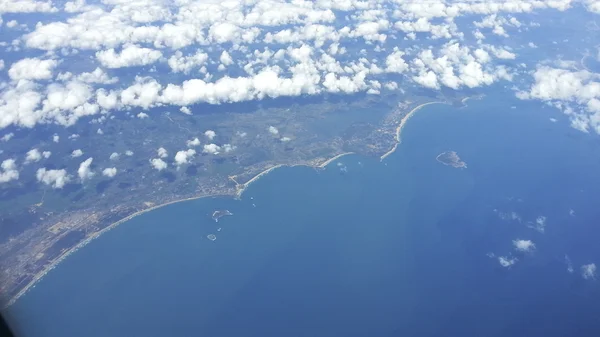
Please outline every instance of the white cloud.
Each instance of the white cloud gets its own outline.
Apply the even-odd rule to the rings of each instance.
[[[535,99],[547,102],[551,102],[564,111],[570,118],[572,127],[576,128],[582,131],[587,132],[591,129],[600,134],[600,75],[583,70],[579,71],[575,71],[568,69],[554,68],[547,66],[538,66],[533,75],[535,81],[528,91],[521,91],[516,96],[521,99]],[[578,110],[572,109],[569,104],[574,104],[582,107]]]
[[[593,263],[589,263],[591,264],[582,265],[581,268],[581,274],[584,279],[595,279],[596,277],[596,265]]]
[[[101,68],[97,68],[91,72],[85,72],[77,75],[77,79],[82,82],[86,83],[107,84],[112,84],[117,83],[118,79],[117,77],[111,77],[105,72]]]
[[[164,158],[168,157],[168,151],[164,148],[162,147],[157,150],[157,154],[159,158]]]
[[[188,115],[192,115],[191,110],[187,107],[182,107],[181,106],[180,111],[183,113]]]
[[[54,68],[59,64],[56,60],[44,60],[37,58],[24,58],[12,64],[8,72],[9,77],[13,80],[20,80],[24,79],[33,80],[47,80],[52,78]]]
[[[203,152],[206,153],[213,154],[217,154],[220,152],[221,148],[221,147],[215,144],[205,144],[203,148]]]
[[[25,163],[37,162],[42,159],[42,154],[37,148],[33,148],[35,149],[32,149],[26,153]]]
[[[140,47],[136,45],[127,45],[118,53],[113,48],[103,51],[96,52],[96,57],[102,65],[108,68],[118,68],[149,65],[157,61],[162,57],[162,53],[160,51],[148,48]]]
[[[283,136],[280,140],[283,142],[287,142],[291,141],[291,138],[286,136],[284,138]]]
[[[220,61],[223,65],[227,66],[233,64],[233,60],[232,58],[227,51],[224,50],[221,55],[220,57]]]
[[[221,147],[222,149],[225,153],[228,153],[235,150],[237,147],[233,145],[229,144],[225,144]]]
[[[502,59],[514,59],[516,58],[516,54],[513,53],[506,50],[502,48],[491,46],[489,46],[489,49],[497,58]]]
[[[75,158],[79,157],[83,155],[83,151],[81,149],[77,149],[75,150],[71,153],[71,157],[74,158]]]
[[[216,136],[216,132],[212,130],[206,130],[204,134],[209,140],[213,140]]]
[[[46,185],[51,185],[55,189],[59,189],[63,188],[66,183],[70,181],[70,177],[64,169],[58,170],[48,170],[45,168],[39,168],[36,173],[36,177],[38,181],[43,183]]]
[[[60,139],[60,136],[56,134],[54,134],[52,140],[53,138],[53,142],[58,143]]]
[[[137,117],[140,119],[144,119],[149,117],[149,115],[143,112],[141,112],[137,114]]]
[[[17,168],[16,161],[13,159],[5,159],[0,166],[1,169],[0,174],[0,183],[5,183],[9,182],[13,180],[18,180],[19,178],[19,172]]]
[[[58,10],[52,4],[52,2],[48,1],[22,0],[17,1],[8,1],[0,3],[0,13],[46,13],[55,12]]]
[[[82,182],[94,176],[94,172],[92,171],[90,167],[92,163],[93,159],[92,156],[81,163],[78,169],[78,175]]]
[[[97,134],[99,135],[103,135],[104,133],[102,129],[100,128],[97,129]]]
[[[175,165],[179,167],[180,166],[189,163],[189,161],[196,153],[197,152],[193,149],[190,149],[186,150],[178,151],[174,157]]]
[[[498,259],[499,264],[503,267],[509,267],[515,264],[518,260],[517,258],[512,258],[503,256],[499,256]]]
[[[530,252],[536,249],[535,244],[530,240],[526,240],[516,239],[518,240],[513,240],[513,244],[516,250],[522,252]]]
[[[394,52],[387,56],[386,61],[386,71],[394,73],[402,73],[408,69],[408,65],[402,57],[404,53],[400,51],[395,47]]]
[[[268,131],[273,135],[277,135],[279,134],[279,130],[275,127],[273,126],[269,126]]]
[[[126,156],[133,156],[134,152],[130,150],[126,150],[125,153]]]
[[[8,141],[14,137],[14,133],[6,133],[8,134],[4,134],[1,139],[2,141],[6,142]]]
[[[199,146],[200,144],[200,140],[197,138],[193,138],[195,139],[189,140],[187,141],[187,145],[188,147],[192,147]]]
[[[49,151],[43,151],[42,154],[43,157],[47,159],[48,158],[51,156],[51,152]]]
[[[117,169],[114,167],[110,168],[105,168],[102,172],[102,173],[104,176],[112,178],[113,177],[117,174]]]
[[[198,51],[196,54],[188,56],[184,56],[181,51],[177,51],[175,54],[168,59],[168,64],[173,72],[182,72],[186,74],[190,72],[192,69],[201,67],[202,65],[206,64],[209,57],[208,54]]]
[[[586,5],[586,9],[591,12],[598,14],[600,14],[600,1],[596,0],[584,0],[584,4]]]
[[[498,58],[511,59],[516,57],[509,46],[490,46],[477,41],[477,47],[469,46],[472,17],[482,18],[473,33],[478,40],[485,38],[481,32],[505,35],[521,26],[528,26],[512,16],[549,8],[566,9],[571,1],[552,0],[504,2],[393,2],[384,4],[377,2],[336,1],[298,2],[294,1],[206,2],[182,1],[170,4],[158,1],[133,1],[109,0],[89,5],[83,0],[73,0],[60,5],[69,15],[45,16],[31,31],[15,39],[14,51],[21,48],[47,52],[46,66],[25,72],[13,71],[15,78],[51,79],[55,68],[65,68],[51,88],[47,83],[12,81],[0,90],[0,129],[7,126],[32,127],[39,123],[73,124],[83,116],[109,113],[113,110],[133,111],[137,108],[167,107],[190,113],[188,106],[197,103],[217,104],[326,93],[380,93],[382,87],[392,91],[397,88],[383,76],[390,72],[403,87],[415,84],[435,89],[485,86],[501,80],[508,80],[513,71],[509,62],[503,68],[493,64]],[[4,7],[21,12],[23,8],[53,10],[51,2],[28,0],[0,4],[0,9]],[[113,69],[130,66],[146,66],[116,77]],[[218,67],[232,69],[227,73],[213,71]],[[469,29],[460,32],[458,24],[465,23]],[[486,58],[474,49],[484,50],[490,55]],[[164,72],[164,66],[170,67],[169,75]],[[408,84],[399,77],[415,81]],[[590,101],[590,108],[595,109],[595,101]],[[76,61],[83,67],[71,67]],[[89,55],[95,55],[96,59],[87,60]],[[424,47],[431,55],[422,54]]]
[[[154,158],[150,160],[150,162],[154,169],[161,171],[167,168],[167,163],[161,159],[159,158]]]
[[[115,152],[114,152],[110,155],[109,159],[114,161],[119,159],[119,153]]]

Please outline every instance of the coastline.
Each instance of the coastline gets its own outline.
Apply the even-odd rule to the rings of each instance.
[[[387,152],[380,157],[380,161],[382,161],[387,157],[396,151],[397,147],[401,144],[401,134],[402,130],[408,121],[417,111],[426,106],[433,104],[447,104],[449,103],[439,101],[430,102],[424,103],[414,108],[405,116],[401,119],[399,124],[396,129],[396,142],[392,148]]]
[[[76,245],[62,253],[61,255],[49,264],[41,271],[35,275],[33,279],[21,290],[7,302],[3,309],[7,308],[13,304],[48,273],[69,256],[85,246],[95,239],[125,222],[145,213],[173,204],[181,202],[195,200],[203,198],[221,196],[231,196],[231,194],[211,194],[205,195],[174,200],[147,208],[136,212],[122,219],[115,222],[99,231],[94,233]]]
[[[298,164],[296,165],[280,164],[276,165],[264,170],[245,183],[243,184],[239,184],[238,190],[236,194],[236,198],[240,198],[246,189],[254,182],[258,180],[265,175],[278,168],[285,167],[304,166],[316,168],[324,168],[331,163],[336,160],[342,157],[350,154],[354,154],[354,152],[344,152],[326,160],[323,162],[317,165]]]
[[[235,195],[229,194],[211,194],[179,199],[156,205],[147,208],[136,212],[128,216],[113,223],[99,231],[92,234],[76,245],[68,249],[34,276],[32,280],[7,302],[2,309],[6,309],[15,303],[19,298],[25,294],[41,280],[52,270],[69,256],[85,246],[95,239],[122,224],[142,214],[170,205],[177,203],[210,197],[223,196],[233,196],[236,198],[240,198],[244,191],[254,182],[258,180],[263,176],[278,168],[283,167],[305,166],[317,168],[323,168],[334,161],[342,157],[354,153],[352,152],[346,152],[337,155],[317,165],[313,165],[301,164],[297,165],[279,164],[264,170],[245,183],[240,185]],[[236,182],[234,177],[229,177],[232,181]]]

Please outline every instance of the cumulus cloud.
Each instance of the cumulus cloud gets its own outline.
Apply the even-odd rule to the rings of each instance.
[[[102,172],[103,175],[110,178],[114,177],[117,173],[117,169],[114,167],[110,168],[105,168]]]
[[[188,74],[191,70],[195,68],[199,68],[205,64],[209,58],[208,54],[199,51],[192,55],[186,56],[185,57],[181,51],[177,51],[175,54],[168,59],[168,64],[172,71],[176,73],[181,72]]]
[[[194,149],[187,149],[189,150],[185,150],[179,151],[177,152],[174,158],[175,165],[179,167],[180,166],[186,164],[188,164],[190,159],[197,153]]]
[[[217,154],[221,151],[221,147],[215,144],[205,144],[203,148],[203,153],[216,154]]]
[[[531,240],[527,240],[517,239],[518,240],[513,240],[513,245],[517,251],[524,252],[530,252],[534,250],[535,250],[535,245]]]
[[[92,156],[81,163],[78,169],[78,175],[81,181],[83,182],[88,179],[94,176],[94,172],[92,171],[90,166],[91,166],[93,160]]]
[[[188,115],[192,115],[191,110],[187,107],[182,107],[181,106],[180,111],[183,113]]]
[[[69,72],[59,74],[57,77],[58,80],[68,81],[74,79],[80,82],[91,84],[113,84],[118,81],[118,77],[111,77],[101,68],[97,67],[96,69],[90,72],[86,72],[75,75]]]
[[[581,274],[584,279],[595,279],[596,277],[596,265],[593,263],[589,263],[591,264],[582,265],[581,268]]]
[[[149,117],[149,115],[143,112],[141,112],[136,115],[139,119],[144,119]]]
[[[167,168],[167,163],[161,159],[159,158],[154,158],[150,160],[150,162],[153,168],[159,171],[161,171]]]
[[[222,149],[225,153],[228,153],[235,150],[237,147],[235,145],[227,144],[223,144]]]
[[[26,153],[25,163],[37,162],[42,159],[42,154],[38,149],[34,148],[35,149],[32,149]]]
[[[136,45],[127,45],[118,53],[113,48],[103,51],[96,52],[96,57],[102,65],[108,68],[118,68],[149,65],[157,61],[162,57],[162,53],[160,51],[148,48],[140,47]]]
[[[57,170],[48,170],[45,168],[41,168],[37,170],[36,175],[37,181],[38,181],[46,185],[50,185],[53,189],[60,189],[64,187],[64,185],[70,181],[70,177],[67,173],[65,169]]]
[[[221,55],[220,58],[221,65],[222,64],[226,66],[233,64],[233,60],[229,53],[228,52],[224,50]]]
[[[47,80],[52,78],[54,69],[59,63],[55,60],[44,60],[37,58],[24,58],[12,64],[8,72],[9,77],[13,80],[21,80],[25,79],[30,80]]]
[[[377,2],[323,1],[312,3],[281,1],[209,2],[180,1],[170,5],[161,1],[143,2],[106,1],[89,5],[83,0],[72,0],[61,5],[69,14],[46,17],[16,40],[20,44],[9,47],[35,49],[53,59],[33,58],[16,61],[8,72],[13,80],[0,90],[0,129],[8,126],[33,127],[39,123],[53,123],[69,126],[86,116],[108,113],[113,110],[149,109],[155,107],[174,106],[184,113],[192,113],[187,107],[197,103],[215,104],[328,93],[350,94],[360,92],[379,94],[382,88],[395,90],[399,84],[384,77],[389,74],[404,86],[414,84],[434,89],[486,86],[501,80],[510,80],[510,62],[501,67],[494,63],[499,59],[512,59],[517,57],[509,46],[489,46],[479,40],[474,48],[464,35],[473,29],[461,32],[458,25],[476,18],[474,34],[477,39],[484,40],[482,32],[503,35],[526,24],[507,14],[532,12],[548,8],[566,10],[571,1],[540,0],[534,1],[447,3],[439,0],[432,3],[406,2],[381,4]],[[40,9],[56,11],[50,1],[10,1],[0,4],[1,13],[34,12]],[[96,55],[91,61],[99,63],[82,72],[68,65],[87,55]],[[113,69],[144,65],[144,68],[115,77]],[[59,64],[69,71],[58,74],[53,84],[39,80],[50,80]],[[210,73],[218,66],[232,71]],[[595,109],[597,102],[589,100],[590,108]],[[165,74],[163,66],[168,66],[171,71]],[[586,2],[587,9],[596,7]]]
[[[0,183],[6,183],[13,180],[18,180],[19,178],[19,172],[17,168],[16,161],[13,159],[5,159],[0,166],[1,170],[0,171]]]
[[[216,132],[212,130],[206,130],[204,134],[209,140],[213,140],[216,136]]]
[[[134,154],[134,152],[130,150],[126,150],[125,153],[126,156],[133,156]]]
[[[73,151],[72,150],[71,156],[72,158],[76,158],[81,156],[83,155],[83,151],[81,149],[77,149]]]
[[[168,156],[168,151],[164,148],[162,147],[157,150],[157,154],[159,158],[167,158]]]
[[[109,157],[109,159],[115,161],[119,159],[119,153],[115,152],[113,152]]]
[[[279,135],[279,131],[276,127],[272,126],[269,126],[268,131],[273,135]]]
[[[533,75],[534,82],[528,91],[520,91],[516,96],[522,99],[535,99],[547,102],[555,103],[557,107],[562,108],[565,113],[570,117],[572,127],[588,133],[590,129],[600,134],[600,75],[589,72],[585,70],[576,71],[569,69],[555,68],[543,65],[544,66],[538,66]],[[575,104],[581,106],[581,110],[577,111],[569,107],[569,104]]]
[[[199,146],[200,144],[200,140],[197,138],[193,138],[195,139],[189,140],[187,141],[187,145],[188,147],[192,147]]]
[[[56,134],[54,134],[52,139],[54,143],[58,143],[60,139],[60,136]]]
[[[14,137],[14,133],[6,133],[8,134],[4,134],[1,139],[2,141],[6,142],[8,141]]]
[[[386,61],[386,71],[394,73],[402,73],[408,69],[408,65],[402,57],[404,54],[403,52],[399,51],[397,47],[395,47],[394,52],[387,56]]]

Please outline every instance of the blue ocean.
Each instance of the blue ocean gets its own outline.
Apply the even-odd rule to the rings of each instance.
[[[584,278],[581,266],[600,262],[598,192],[600,188],[600,138],[570,128],[568,119],[558,111],[535,102],[512,100],[510,95],[490,92],[483,100],[469,100],[467,108],[433,104],[416,113],[403,130],[401,146],[384,161],[355,155],[344,156],[320,171],[307,167],[279,168],[248,187],[240,201],[229,198],[208,198],[172,205],[141,215],[109,232],[65,260],[6,312],[18,337],[108,336],[312,337],[325,336],[600,336],[600,283],[593,276]],[[456,151],[469,168],[459,169],[436,162],[436,156],[443,151]],[[536,247],[527,252],[516,250],[513,240],[531,240]],[[215,222],[211,212],[225,209],[234,213]],[[500,256],[513,264],[501,266]],[[206,237],[215,234],[214,242]]]

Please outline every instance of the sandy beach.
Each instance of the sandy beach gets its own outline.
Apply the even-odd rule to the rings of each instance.
[[[430,102],[424,103],[418,106],[413,109],[405,116],[401,120],[399,124],[396,129],[396,142],[392,148],[387,152],[380,157],[380,160],[383,161],[387,157],[396,151],[398,146],[401,142],[401,133],[403,128],[406,124],[409,119],[419,110],[424,107],[433,104],[446,104],[448,103],[435,101],[436,102]]]
[[[245,190],[254,182],[274,170],[278,168],[285,167],[304,166],[316,168],[323,168],[325,167],[334,161],[342,157],[354,153],[352,152],[345,152],[328,159],[321,163],[317,165],[298,164],[296,165],[279,164],[269,168],[259,173],[251,179],[244,184],[240,184],[242,187],[238,189],[236,196],[238,198],[240,198]]]

